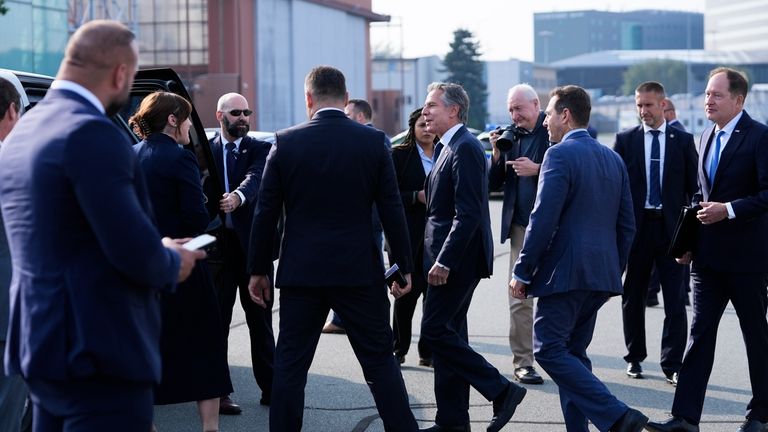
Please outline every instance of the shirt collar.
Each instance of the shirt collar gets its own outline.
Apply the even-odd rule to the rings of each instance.
[[[663,122],[659,127],[658,129],[653,129],[652,127],[648,126],[645,124],[643,124],[643,129],[646,134],[653,130],[657,130],[663,135],[667,134],[666,133],[666,128],[667,122]]]
[[[446,146],[450,143],[452,139],[455,134],[463,125],[463,123],[458,123],[449,129],[441,136],[440,141],[441,142]]]
[[[566,140],[572,135],[577,132],[583,132],[587,133],[587,129],[583,128],[579,128],[577,129],[573,129],[567,132],[563,137],[560,142],[564,142]]]
[[[334,110],[344,113],[345,112],[341,109],[334,107],[324,107],[326,108],[322,108],[316,111],[313,116],[323,111]]]
[[[718,130],[716,125],[715,128],[715,133],[717,133],[722,130],[728,136],[732,135],[733,132],[736,126],[741,118],[743,114],[743,110],[732,119],[721,129]]]
[[[105,109],[100,100],[89,90],[77,83],[70,81],[57,79],[52,82],[49,89],[66,90],[76,93],[87,100],[103,114],[105,114]]]
[[[227,142],[223,134],[223,130],[220,131],[220,136],[222,144],[223,149],[224,148]],[[243,138],[241,137],[231,142],[235,144],[235,148],[238,149]]]

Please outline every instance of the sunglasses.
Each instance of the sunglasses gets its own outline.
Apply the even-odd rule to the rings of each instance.
[[[238,117],[242,114],[247,117],[251,115],[253,111],[248,109],[242,110],[238,109],[234,109],[227,112],[234,117]]]

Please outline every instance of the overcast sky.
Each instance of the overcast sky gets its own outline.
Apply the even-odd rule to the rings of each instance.
[[[403,56],[407,58],[434,55],[443,56],[448,51],[454,30],[465,27],[474,34],[480,45],[483,60],[504,60],[512,58],[529,61],[533,60],[533,12],[584,10],[627,11],[641,9],[661,9],[704,12],[704,0],[646,0],[642,2],[623,0],[575,0],[570,2],[551,0],[525,1],[513,0],[372,0],[373,12],[393,16],[390,24],[374,23],[371,29],[371,41],[375,51],[380,47],[389,47],[390,52],[399,53],[402,39]]]

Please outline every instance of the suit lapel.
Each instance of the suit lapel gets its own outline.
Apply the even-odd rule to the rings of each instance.
[[[674,168],[672,164],[673,159],[677,160],[676,155],[679,147],[677,143],[678,136],[673,127],[668,124],[665,131],[665,145],[664,160],[662,177],[661,181],[662,185],[662,200],[664,196],[663,191],[669,189],[664,187],[667,181],[670,177],[669,173],[671,173]]]
[[[223,191],[224,185],[223,181],[225,173],[224,172],[222,144],[222,139],[220,134],[213,140],[212,144],[211,149],[217,169],[222,189]]]
[[[744,141],[744,138],[751,121],[746,112],[744,112],[736,125],[726,145],[721,154],[720,160],[714,177],[717,178],[717,173],[722,172],[726,169],[741,145]]]
[[[633,134],[633,143],[632,147],[634,150],[634,156],[637,160],[637,164],[640,168],[640,175],[643,187],[642,190],[645,196],[648,189],[647,179],[648,175],[646,170],[645,149],[645,133],[642,126],[638,126],[637,133]],[[648,198],[644,196],[643,201]]]

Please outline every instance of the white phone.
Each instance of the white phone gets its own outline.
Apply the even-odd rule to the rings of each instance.
[[[185,243],[182,247],[188,250],[193,251],[204,247],[216,241],[216,237],[208,234],[202,234]]]

